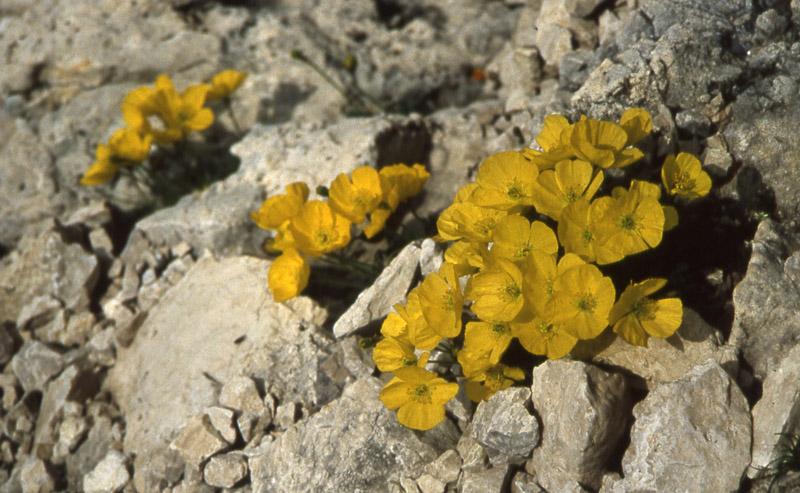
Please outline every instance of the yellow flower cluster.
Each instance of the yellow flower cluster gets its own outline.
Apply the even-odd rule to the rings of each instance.
[[[101,144],[97,147],[95,161],[79,182],[83,185],[99,185],[110,181],[122,166],[132,166],[147,159],[153,142],[162,145],[172,144],[186,137],[189,132],[205,130],[214,122],[214,112],[204,106],[207,102],[228,98],[242,83],[248,74],[227,70],[214,76],[210,84],[200,84],[191,86],[179,94],[168,76],[163,74],[157,77],[154,88],[145,86],[135,89],[126,95],[121,107],[127,127],[119,130],[111,137],[107,145]]]
[[[282,302],[299,295],[307,285],[310,272],[309,264],[304,255],[315,258],[342,248],[351,242],[351,226],[361,226],[366,237],[371,238],[382,230],[391,213],[396,210],[400,203],[419,193],[430,175],[421,164],[411,166],[397,164],[385,167],[378,171],[369,167],[359,167],[349,176],[343,173],[338,175],[331,184],[328,194],[328,200],[308,200],[310,191],[307,185],[301,182],[292,183],[286,187],[286,193],[268,197],[257,211],[251,214],[251,218],[260,228],[277,231],[272,247],[283,253],[272,263],[268,276],[269,287],[276,302]]]
[[[444,382],[422,368],[442,339],[462,337],[462,315],[466,299],[475,318],[465,324],[463,347],[456,355],[464,375],[467,396],[478,402],[524,378],[523,370],[500,363],[503,355],[514,337],[530,353],[556,359],[567,355],[579,340],[594,339],[609,326],[629,343],[645,346],[648,336],[666,338],[675,332],[682,320],[682,304],[678,298],[655,300],[649,296],[666,284],[665,279],[650,279],[628,286],[617,300],[614,284],[598,267],[658,246],[664,232],[677,224],[677,212],[673,207],[662,205],[659,185],[634,179],[628,188],[616,187],[606,196],[598,196],[606,169],[630,166],[644,156],[634,145],[651,132],[652,119],[644,109],[626,110],[618,123],[585,118],[571,124],[560,114],[547,117],[537,141],[542,150],[505,151],[488,157],[480,166],[475,183],[464,186],[438,219],[439,241],[453,241],[445,253],[445,263],[408,294],[406,305],[397,305],[381,327],[382,338],[372,353],[378,369],[395,374],[380,396],[389,409],[399,408],[398,421],[414,429],[429,429],[442,421],[445,397],[455,395],[457,384]],[[696,157],[684,153],[668,157],[662,169],[663,186],[671,194],[691,199],[707,195],[711,183]]]

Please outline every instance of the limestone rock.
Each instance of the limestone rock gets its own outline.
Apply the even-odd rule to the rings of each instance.
[[[455,482],[458,478],[462,461],[458,454],[455,450],[450,450],[443,452],[436,460],[425,467],[425,472],[441,482],[446,484]]]
[[[333,327],[334,334],[338,339],[348,336],[370,324],[383,318],[391,311],[392,306],[403,301],[409,289],[419,266],[421,257],[420,242],[415,242],[405,247],[390,263],[377,278],[373,284],[359,295],[355,302],[336,322]]]
[[[220,391],[219,401],[221,405],[257,416],[265,410],[263,400],[260,396],[253,379],[245,376],[236,376],[224,384]]]
[[[341,389],[319,367],[329,355],[326,349],[331,339],[317,329],[327,315],[311,299],[300,297],[279,305],[274,302],[265,286],[270,262],[252,257],[236,257],[220,260],[207,256],[199,259],[180,282],[166,293],[152,309],[130,346],[119,349],[117,362],[109,373],[106,383],[126,417],[125,451],[144,458],[165,448],[189,419],[218,402],[218,382],[223,385],[237,376],[244,375],[270,383],[270,391],[280,398],[293,398],[318,408],[336,397]]]
[[[623,458],[622,465],[624,480],[615,485],[614,492],[646,489],[676,491],[737,491],[750,459],[751,423],[747,401],[730,376],[713,360],[694,369],[681,379],[658,386],[641,402],[635,406],[633,412],[635,420],[631,433],[631,444]]]
[[[773,221],[765,220],[759,226],[752,243],[752,252],[746,276],[734,289],[733,297],[735,314],[730,343],[740,348],[744,358],[752,367],[756,377],[763,379],[775,369],[777,365],[800,340],[800,334],[796,329],[800,321],[800,294],[797,290],[795,281],[792,276],[792,266],[800,259],[800,255],[789,256],[793,249],[792,242]]]
[[[234,426],[234,411],[218,406],[212,406],[205,409],[205,414],[209,416],[210,422],[223,438],[226,442],[233,444],[237,439],[236,429]]]
[[[0,320],[16,320],[24,306],[35,297],[49,295],[59,299],[67,309],[79,312],[89,309],[89,292],[94,288],[99,276],[99,262],[94,255],[85,251],[81,246],[65,242],[57,231],[51,230],[39,236],[26,236],[21,242],[7,265],[0,265],[0,291],[4,292],[4,303],[0,305]]]
[[[11,368],[25,391],[43,390],[47,381],[63,369],[65,362],[64,358],[60,353],[37,341],[26,341],[11,361]]]
[[[511,462],[517,461],[521,462],[530,456],[531,452],[538,443],[540,436],[539,425],[535,417],[531,415],[526,406],[530,404],[531,393],[529,389],[523,388],[511,388],[498,392],[488,399],[479,404],[473,419],[472,430],[472,437],[483,446],[507,456]]]
[[[189,421],[171,444],[169,447],[175,450],[181,455],[185,462],[194,468],[199,469],[203,462],[216,453],[221,451],[231,445],[224,440],[217,430],[212,425],[209,416],[202,414],[194,417]]]
[[[426,463],[434,461],[438,455],[435,448],[421,441],[414,432],[398,423],[394,413],[385,408],[378,398],[382,384],[373,377],[357,381],[346,387],[343,396],[280,435],[276,440],[249,457],[253,491],[296,491],[317,490],[340,491],[372,491],[386,487],[391,479],[399,480],[402,475],[418,474]]]
[[[130,479],[130,475],[127,469],[125,456],[120,451],[112,450],[106,456],[93,470],[84,477],[83,486],[83,490],[87,493],[115,493],[119,491],[127,484]]]
[[[22,493],[50,493],[55,491],[55,482],[47,469],[45,463],[40,459],[31,457],[20,464],[20,474],[19,479]]]
[[[500,493],[504,491],[504,487],[510,474],[510,468],[507,464],[476,471],[464,471],[461,477],[461,486],[460,491],[464,493]]]
[[[761,468],[766,467],[775,457],[775,447],[786,441],[786,437],[781,434],[797,434],[800,430],[800,347],[795,346],[786,356],[775,369],[763,382],[762,395],[760,399],[752,408],[753,424],[753,434],[752,461],[747,474],[751,477],[755,477]]]
[[[212,457],[203,469],[203,475],[205,482],[212,486],[223,488],[232,488],[237,483],[246,477],[248,473],[248,468],[246,458],[240,453],[231,452]]]
[[[621,418],[627,415],[629,407],[625,381],[621,375],[607,372],[597,367],[577,361],[550,360],[535,368],[533,372],[532,399],[534,408],[542,420],[542,444],[534,450],[533,457],[527,464],[526,470],[535,472],[539,484],[548,491],[570,490],[581,484],[598,489],[609,455],[616,447],[625,430],[626,420]]]
[[[707,323],[692,309],[684,307],[682,323],[674,335],[666,339],[649,338],[647,347],[633,346],[609,331],[590,341],[581,341],[572,354],[577,357],[623,369],[643,378],[646,388],[652,388],[662,383],[676,380],[693,368],[711,358],[718,362],[732,375],[736,375],[738,368],[737,352],[734,347],[724,345],[721,334]]]
[[[55,170],[51,157],[29,125],[22,119],[7,119],[0,116],[0,134],[5,135],[0,144],[0,209],[3,213],[0,217],[0,244],[12,246],[22,237],[26,227],[33,222],[53,214],[55,206],[52,202],[52,196],[56,193]]]

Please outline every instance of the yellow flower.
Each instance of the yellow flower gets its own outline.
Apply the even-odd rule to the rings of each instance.
[[[603,276],[597,267],[591,264],[582,264],[573,266],[559,273],[553,283],[553,291],[552,300],[554,312],[552,322],[560,326],[568,333],[580,339],[591,339],[599,335],[608,324],[608,316],[615,299],[615,290],[611,279]]]
[[[544,121],[543,128],[541,132],[536,139],[543,151],[538,151],[528,148],[522,150],[523,157],[531,161],[541,171],[552,169],[557,162],[575,157],[570,141],[570,137],[573,130],[573,125],[570,125],[567,119],[560,115],[554,114],[546,117]]]
[[[455,267],[452,263],[444,262],[438,272],[429,274],[418,287],[419,299],[423,316],[430,327],[439,335],[444,338],[453,338],[459,335],[462,327],[461,323],[464,302],[459,281],[455,271]]]
[[[590,201],[582,199],[567,205],[562,212],[557,229],[559,242],[563,246],[566,253],[571,253],[576,254],[588,262],[594,262],[596,258],[595,246],[597,241],[593,226],[590,222]]]
[[[614,305],[609,315],[609,323],[613,325],[613,330],[629,343],[640,346],[647,346],[647,336],[659,338],[665,338],[671,336],[680,326],[682,319],[682,304],[679,298],[673,298],[654,300],[647,296],[662,288],[666,283],[666,279],[649,279],[642,282],[628,286]]]
[[[523,307],[524,302],[522,286],[523,282],[523,277],[519,268],[512,261],[502,258],[496,258],[490,267],[473,276],[470,280],[465,297],[474,300],[471,309],[481,319],[501,322],[513,320]]]
[[[174,88],[170,79],[165,75],[160,75],[156,81],[156,88],[155,103],[165,128],[152,130],[156,141],[161,144],[169,144],[182,139],[191,131],[198,131],[206,129],[213,123],[214,115],[212,111],[204,106],[210,86],[203,84],[190,86],[179,95]]]
[[[438,333],[436,333],[426,321],[422,311],[422,305],[420,299],[419,288],[415,288],[408,294],[405,306],[398,304],[393,307],[406,324],[407,335],[410,342],[418,349],[428,351],[434,348],[438,345],[442,338]]]
[[[327,202],[316,200],[305,202],[297,215],[290,221],[289,228],[295,241],[300,249],[309,256],[316,258],[324,254],[346,246],[351,241],[350,230],[351,223],[344,217],[333,211]]]
[[[217,74],[212,78],[211,87],[207,95],[207,101],[214,101],[223,99],[229,97],[244,81],[249,74],[232,70],[226,70]]]
[[[615,123],[606,121],[599,121],[582,117],[581,121],[574,124],[570,137],[570,141],[576,156],[580,159],[602,168],[621,167],[631,164],[643,157],[643,153],[635,148],[626,148],[628,136],[624,129]]]
[[[590,219],[596,238],[595,250],[597,264],[605,264],[615,262],[627,256],[653,248],[661,242],[665,221],[664,212],[653,191],[654,185],[634,180],[628,192],[618,186],[612,193],[612,197],[602,197],[592,202],[589,213]]]
[[[676,195],[689,199],[694,199],[707,195],[711,187],[711,180],[708,174],[702,170],[702,166],[698,159],[692,155],[687,153],[679,153],[677,157],[668,155],[662,167],[661,173],[662,181],[669,194]]]
[[[157,114],[159,109],[156,99],[156,91],[149,87],[144,86],[136,89],[128,93],[125,97],[121,106],[123,117],[127,125],[132,129],[142,133],[149,133],[152,131],[148,118]]]
[[[480,207],[470,202],[456,202],[445,209],[437,220],[437,226],[439,233],[436,237],[437,241],[459,240],[463,238],[480,243],[487,243],[491,241],[494,229],[501,218],[507,215],[507,211],[489,208]]]
[[[489,398],[497,392],[510,387],[517,381],[524,380],[525,376],[523,371],[519,368],[507,366],[501,363],[492,366],[481,373],[472,377],[468,377],[465,386],[467,395],[473,402],[479,402]]]
[[[428,430],[440,423],[445,417],[444,405],[458,393],[458,383],[449,383],[435,374],[414,366],[410,366],[394,370],[395,377],[384,387],[379,396],[386,407],[391,410],[398,409],[397,417],[400,423],[410,428],[420,430]]]
[[[648,111],[641,108],[632,108],[627,110],[621,115],[619,124],[625,131],[628,137],[626,146],[631,146],[636,144],[648,135],[652,129],[652,118]]]
[[[398,312],[390,312],[384,320],[380,331],[383,336],[387,338],[407,338],[408,334],[408,326],[404,318]],[[396,305],[395,310],[398,306],[402,307],[402,305]]]
[[[533,315],[520,321],[511,323],[511,329],[513,336],[518,338],[521,344],[528,352],[538,355],[545,355],[550,359],[558,359],[569,353],[576,344],[578,339],[566,331],[559,324],[552,322],[552,308],[548,316]]]
[[[511,329],[508,322],[492,322],[478,321],[466,323],[464,345],[479,354],[487,354],[491,364],[497,364],[512,340]]]
[[[371,238],[380,232],[384,227],[386,222],[393,211],[387,203],[381,202],[376,209],[370,213],[370,222],[362,229],[367,239]]]
[[[306,202],[309,195],[309,188],[304,182],[295,182],[286,186],[286,193],[268,197],[263,203],[257,212],[251,213],[250,217],[260,228],[277,230],[299,213],[303,206]]]
[[[521,152],[513,151],[506,151],[489,156],[480,166],[476,179],[478,186],[472,193],[472,201],[478,206],[506,210],[523,206],[533,205],[534,186],[539,172],[538,168],[522,156]]]
[[[482,249],[486,248],[485,244],[481,244],[467,240],[459,240],[454,243],[445,251],[444,256],[445,261],[452,263],[455,267],[456,273],[458,277],[474,273],[475,271],[484,267],[484,262],[482,253]]]
[[[430,357],[430,353],[425,353],[418,359],[415,353],[414,347],[406,337],[386,337],[377,343],[373,351],[373,360],[377,368],[383,372],[390,372],[408,366],[415,366],[424,367]]]
[[[379,172],[381,178],[384,182],[384,200],[393,210],[402,202],[420,193],[430,175],[423,165],[419,164],[415,164],[410,167],[404,164],[396,164],[381,168]]]
[[[524,269],[523,284],[523,294],[527,303],[527,308],[537,315],[542,316],[548,312],[547,308],[554,292],[554,280],[562,273],[573,266],[586,264],[581,258],[573,254],[565,254],[556,264],[556,255],[534,250],[529,257]]]
[[[543,171],[539,176],[535,186],[534,205],[537,212],[547,215],[556,221],[560,220],[561,213],[566,206],[582,198],[590,201],[602,183],[604,176],[602,172],[595,173],[592,165],[586,161],[576,160],[565,160],[557,163],[554,170]]]
[[[96,148],[96,160],[81,180],[80,184],[91,186],[106,183],[112,178],[121,166],[130,166],[138,162],[144,161],[148,158],[153,138],[151,135],[143,135],[136,131],[125,127],[115,132],[109,140],[108,146],[101,144]]]
[[[352,172],[352,180],[344,173],[338,175],[330,185],[328,200],[331,208],[357,225],[364,222],[367,214],[377,208],[383,196],[379,174],[375,169],[367,167],[359,167]]]
[[[268,274],[268,283],[273,296],[276,302],[281,302],[296,297],[307,285],[310,273],[310,268],[308,263],[303,256],[293,249],[289,249],[277,258],[271,265]]]
[[[549,254],[556,254],[559,245],[554,232],[541,221],[535,221],[531,223],[524,217],[516,215],[510,215],[500,219],[494,231],[492,253],[497,256],[506,258],[516,263],[523,262],[533,250],[540,250]]]

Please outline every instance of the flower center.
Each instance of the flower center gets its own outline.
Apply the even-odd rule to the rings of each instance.
[[[504,292],[510,300],[516,300],[521,294],[521,287],[516,284],[510,284],[505,287]]]
[[[694,189],[695,185],[695,180],[691,178],[687,172],[678,172],[675,176],[675,188],[682,191]]]
[[[626,232],[633,232],[636,227],[636,220],[632,214],[628,214],[620,217],[619,224],[620,228]]]
[[[590,293],[586,293],[579,296],[576,301],[575,305],[578,310],[589,314],[593,313],[597,305],[596,299]]]
[[[410,388],[408,392],[413,400],[419,403],[429,404],[432,402],[430,389],[426,383],[418,383]]]
[[[555,329],[553,325],[546,322],[542,322],[537,325],[537,329],[543,338],[544,337],[550,339],[556,335]]]

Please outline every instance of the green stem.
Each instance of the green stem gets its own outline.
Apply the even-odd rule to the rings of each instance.
[[[226,109],[230,117],[233,124],[238,137],[241,139],[243,135],[243,132],[240,126],[233,110],[230,98],[225,98],[224,103]]]
[[[382,267],[360,261],[346,256],[340,253],[332,253],[328,255],[333,258],[343,265],[352,267],[361,271],[370,276],[374,276],[375,277],[383,271]]]
[[[328,83],[345,97],[349,102],[351,99],[344,87],[342,86],[327,74],[314,62],[305,56],[306,55],[298,50],[293,50],[291,54],[292,57],[306,64],[322,77]]]

